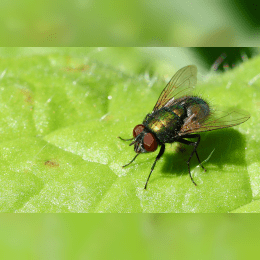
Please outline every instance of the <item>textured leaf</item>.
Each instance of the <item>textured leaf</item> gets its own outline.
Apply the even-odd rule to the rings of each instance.
[[[162,69],[156,59],[148,66],[152,76],[146,74],[147,60],[145,55],[135,49],[108,49],[102,52],[94,48],[55,48],[53,49],[15,49],[13,54],[9,49],[2,49],[1,54],[6,57],[0,63],[1,134],[0,139],[1,168],[0,179],[0,211],[5,212],[231,212],[259,212],[258,202],[260,194],[259,153],[259,90],[260,80],[251,81],[259,72],[260,57],[258,57],[240,65],[236,68],[223,74],[208,75],[208,79],[203,83],[198,83],[198,91],[214,107],[227,109],[238,108],[246,110],[252,115],[249,121],[236,127],[201,134],[201,142],[198,152],[207,172],[202,171],[195,157],[191,162],[192,175],[198,186],[194,186],[189,177],[186,162],[190,154],[190,148],[171,144],[166,144],[166,153],[158,162],[152,175],[147,190],[143,188],[153,162],[158,152],[140,155],[134,163],[125,168],[120,167],[132,159],[135,153],[129,145],[116,137],[131,138],[134,126],[141,123],[146,114],[151,111],[159,95],[166,83],[156,71]],[[172,68],[172,73],[171,77],[177,69]]]

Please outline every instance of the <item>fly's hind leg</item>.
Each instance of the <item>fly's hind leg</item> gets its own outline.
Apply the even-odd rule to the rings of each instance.
[[[187,162],[189,174],[191,179],[195,186],[197,186],[197,185],[193,179],[191,175],[190,168],[190,161],[192,157],[194,154],[195,153],[199,163],[202,168],[203,168],[205,172],[206,170],[201,163],[197,152],[197,148],[200,142],[200,136],[199,134],[196,134],[192,135],[186,135],[179,139],[178,142],[188,145],[192,145],[194,148]],[[198,138],[196,142],[193,142],[183,139],[182,138],[194,138]]]

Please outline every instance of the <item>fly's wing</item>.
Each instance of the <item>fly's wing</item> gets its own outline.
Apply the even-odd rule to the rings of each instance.
[[[186,120],[179,133],[180,136],[183,136],[187,134],[202,132],[215,130],[219,129],[226,128],[238,125],[246,121],[250,118],[250,116],[247,112],[238,110],[230,110],[232,111],[221,112],[223,111],[218,111],[210,112],[208,116],[199,118],[194,114],[190,115]]]
[[[191,95],[194,88],[197,82],[197,67],[194,65],[189,65],[177,71],[176,73],[171,79],[162,92],[153,110],[153,112],[165,106],[170,106],[174,104],[175,100],[183,96]]]

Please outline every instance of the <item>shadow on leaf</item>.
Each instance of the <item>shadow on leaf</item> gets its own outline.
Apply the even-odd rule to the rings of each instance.
[[[226,129],[201,134],[201,140],[197,150],[200,159],[203,165],[208,171],[209,165],[213,165],[217,166],[219,170],[222,170],[224,165],[241,165],[241,166],[246,164],[245,157],[245,147],[246,145],[245,138],[239,131],[232,129]],[[178,144],[178,145],[173,154],[167,152],[164,156],[165,163],[162,169],[162,173],[169,175],[169,176],[176,175],[188,174],[188,168],[186,163],[193,149],[193,147]],[[199,164],[195,154],[191,160],[190,167],[192,171],[195,166],[199,165]]]

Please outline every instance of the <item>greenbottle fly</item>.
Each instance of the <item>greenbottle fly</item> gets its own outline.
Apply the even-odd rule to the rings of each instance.
[[[160,150],[152,166],[144,187],[146,190],[149,179],[153,171],[157,161],[161,158],[165,151],[165,143],[170,143],[177,142],[188,145],[193,146],[193,149],[187,162],[189,176],[196,187],[197,185],[193,179],[190,170],[190,161],[194,154],[195,154],[201,167],[206,171],[201,162],[198,155],[197,149],[200,142],[200,135],[197,133],[235,126],[247,121],[250,117],[247,113],[236,110],[226,112],[217,112],[212,110],[207,102],[201,98],[191,95],[197,82],[197,67],[194,65],[189,65],[176,72],[164,89],[161,94],[151,113],[147,114],[142,124],[138,124],[133,130],[133,138],[129,139],[125,139],[118,137],[122,140],[127,141],[133,140],[130,145],[134,145],[134,149],[137,154],[129,163],[122,167],[125,167],[132,163],[140,153],[154,152],[160,145]],[[186,138],[196,140],[194,141],[186,140]]]

